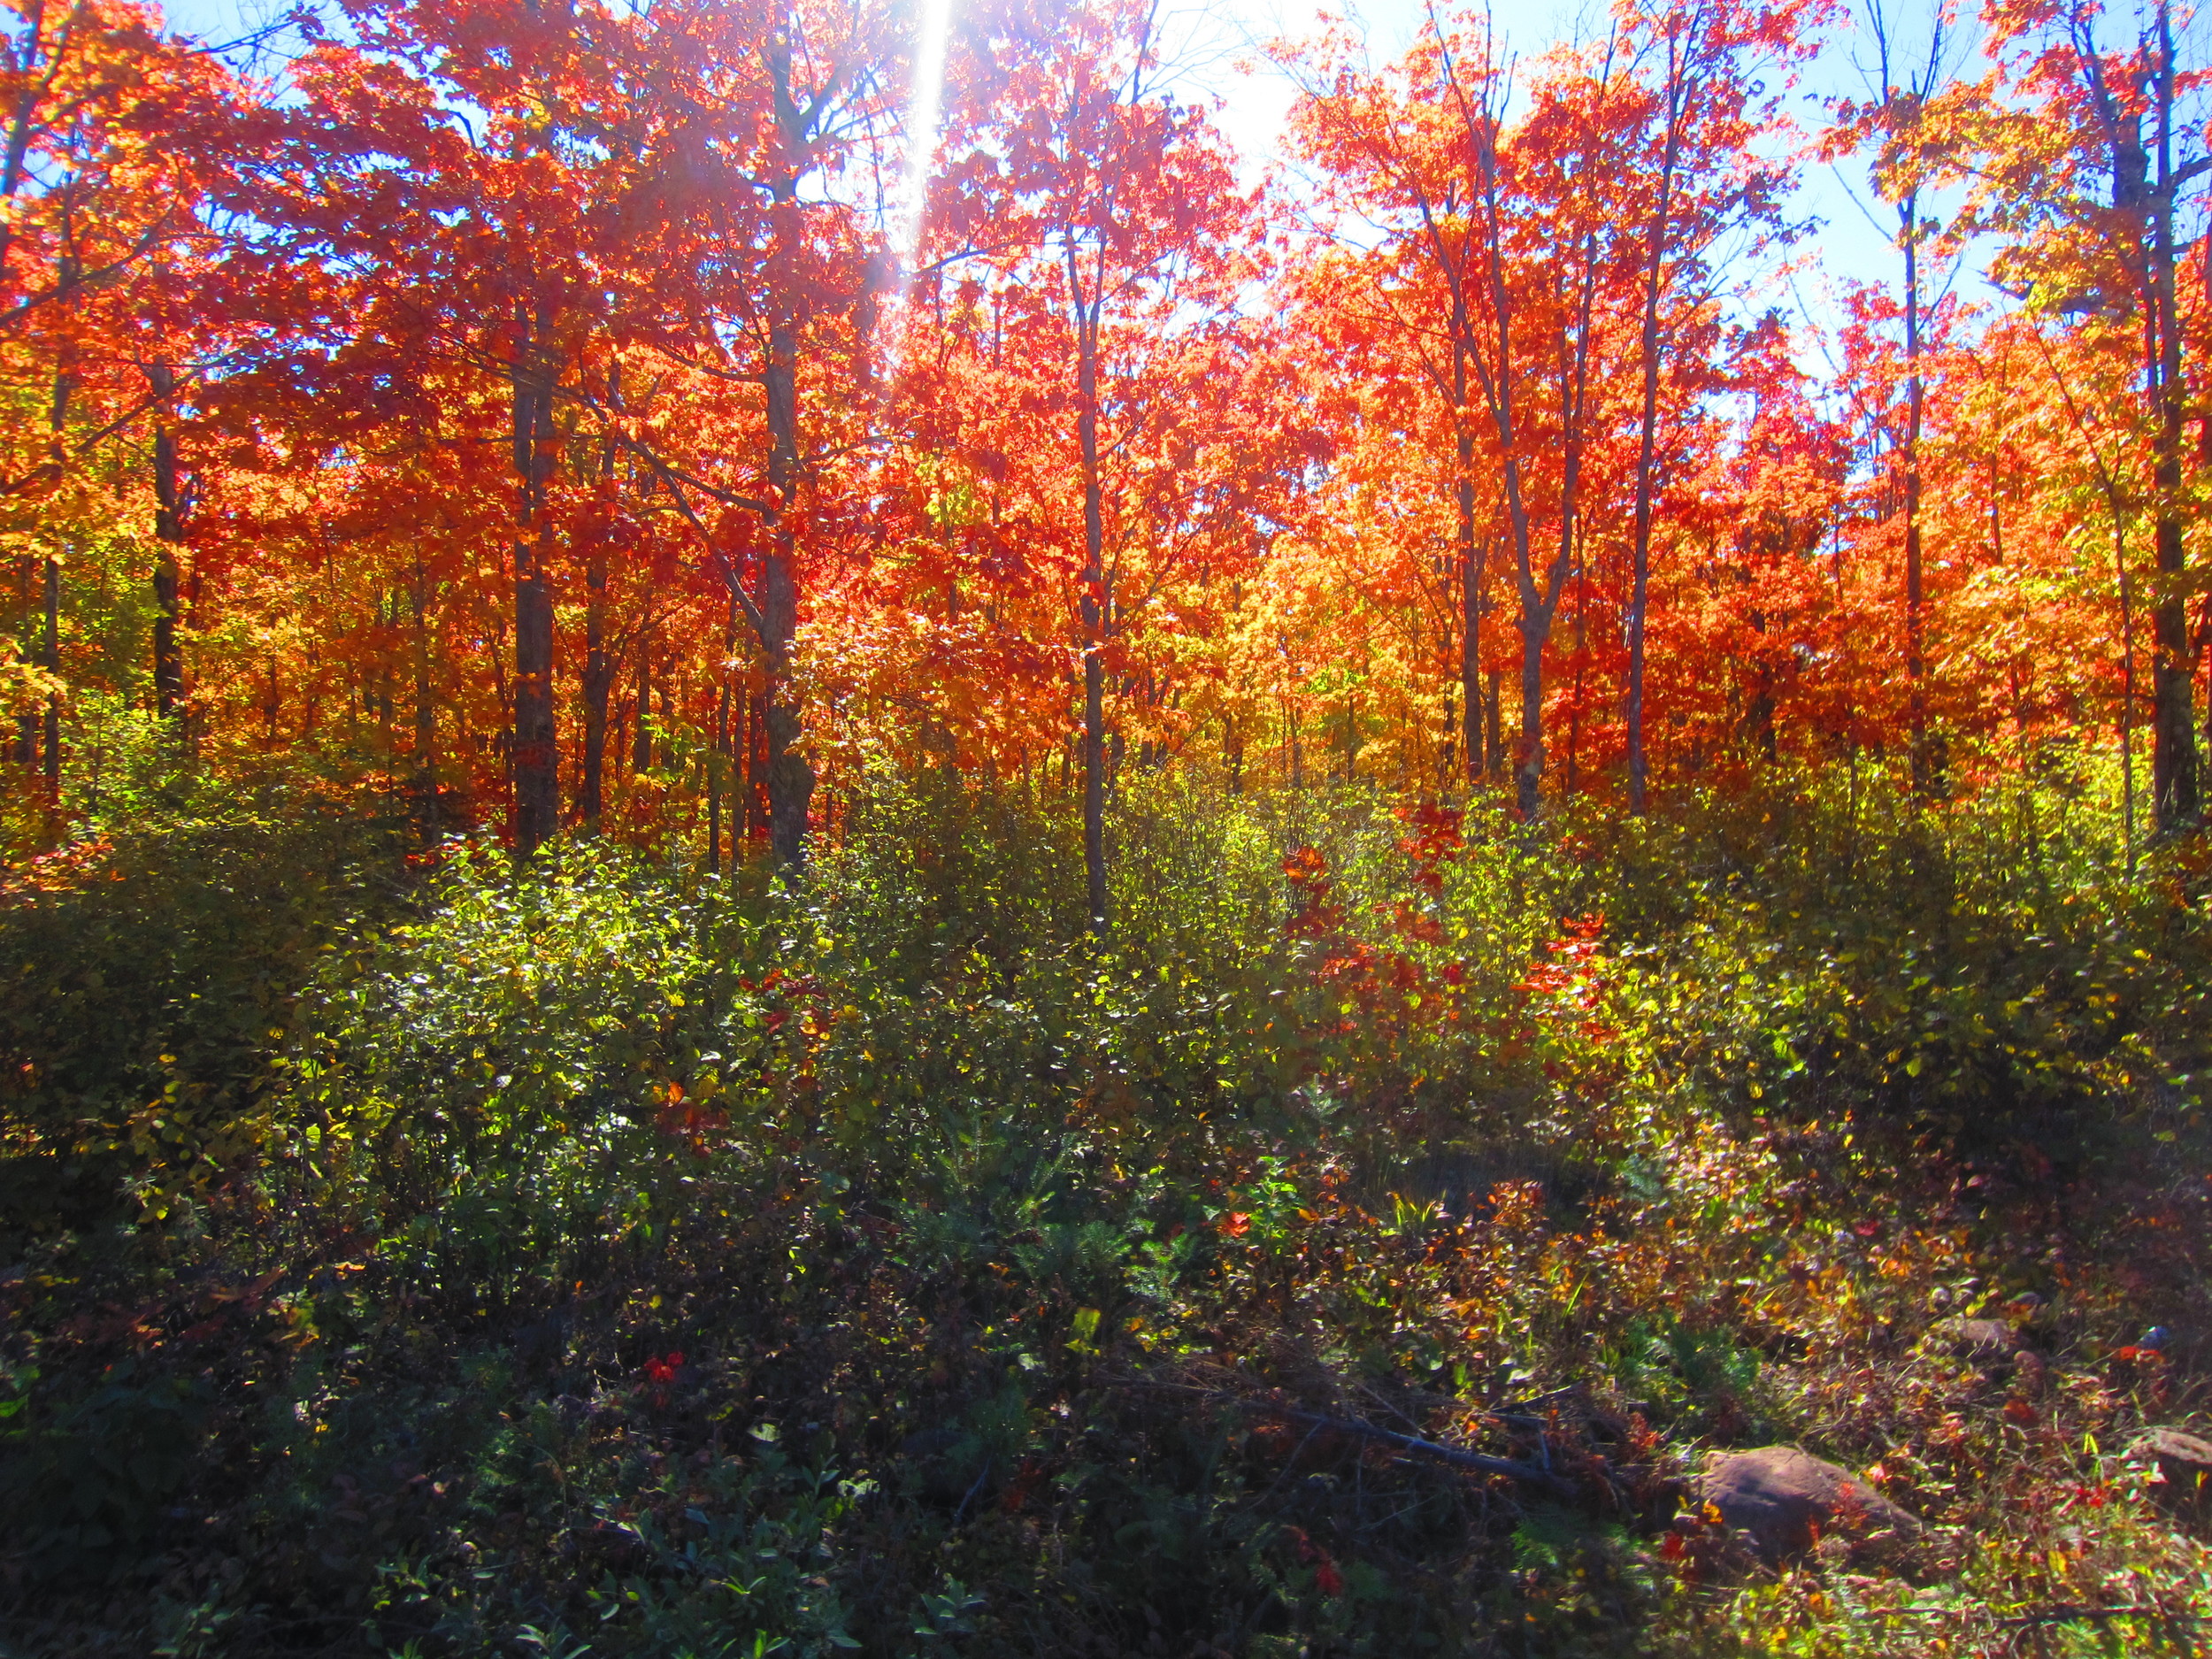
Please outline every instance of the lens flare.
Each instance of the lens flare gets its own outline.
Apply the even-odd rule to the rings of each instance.
[[[927,189],[935,155],[952,0],[919,0],[912,98],[908,122],[909,154],[900,210],[889,227],[889,250],[897,263],[899,296],[902,299],[912,281],[923,230]]]

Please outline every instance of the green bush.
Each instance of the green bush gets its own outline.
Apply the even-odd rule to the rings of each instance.
[[[119,1217],[164,1220],[173,1205],[196,1202],[235,1164],[254,1156],[243,1125],[266,1079],[266,1061],[293,1027],[296,1000],[330,941],[388,908],[396,895],[403,846],[393,820],[362,817],[357,802],[331,799],[303,784],[186,803],[20,871],[0,896],[0,1250],[19,1254],[34,1237]]]

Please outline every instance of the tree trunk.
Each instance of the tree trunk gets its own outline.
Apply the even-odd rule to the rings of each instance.
[[[1502,776],[1504,765],[1502,737],[1502,671],[1494,668],[1489,670],[1485,716],[1487,738],[1487,773],[1494,778]]]
[[[1921,372],[1917,191],[1908,193],[1900,205],[1900,235],[1905,263],[1904,323],[1907,372],[1908,425],[1901,453],[1905,514],[1906,663],[1909,695],[1909,765],[1915,793],[1926,799],[1942,793],[1944,764],[1934,748],[1929,726],[1922,518],[1923,488],[1919,451],[1924,413],[1924,385]]]
[[[1480,639],[1481,593],[1487,546],[1463,547],[1460,563],[1462,625],[1459,682],[1463,766],[1471,792],[1479,785],[1486,771],[1482,703]]]
[[[183,505],[174,440],[165,407],[156,417],[153,442],[153,471],[157,501],[156,532],[159,550],[152,583],[156,603],[152,636],[154,691],[157,713],[165,719],[174,723],[182,714],[183,670],[177,634],[180,575],[177,550],[184,543]],[[165,400],[174,395],[174,377],[167,363],[156,363],[146,371],[153,391]]]
[[[722,750],[727,736],[729,688],[726,679],[719,689],[705,758],[704,773],[706,800],[707,832],[705,863],[708,872],[718,872],[721,867],[722,789]]]
[[[39,757],[38,744],[41,716],[35,709],[19,715],[14,756],[17,762],[28,772],[36,769]],[[31,612],[35,603],[33,596],[40,580],[39,564],[34,557],[24,557],[17,563],[26,615]]]
[[[1486,548],[1479,546],[1475,522],[1474,438],[1466,423],[1468,361],[1467,323],[1463,287],[1453,284],[1453,382],[1458,474],[1455,485],[1461,594],[1460,687],[1463,761],[1471,795],[1484,775],[1485,761],[1480,708],[1480,612]]]
[[[767,818],[765,805],[765,739],[764,698],[758,689],[749,688],[745,733],[745,786],[743,833],[748,844],[757,844],[765,832]]]
[[[802,734],[801,717],[787,685],[797,620],[797,592],[793,566],[794,546],[785,505],[774,509],[771,546],[764,560],[762,598],[767,807],[772,855],[777,865],[791,872],[802,867],[815,779],[810,766],[795,747]],[[779,503],[786,503],[798,474],[795,392],[795,343],[787,320],[772,324],[767,402],[772,445],[771,494]]]
[[[635,713],[632,767],[634,777],[650,772],[653,763],[651,710],[651,649],[654,637],[650,615],[641,622],[636,640],[637,652],[634,695]]]
[[[1646,628],[1654,506],[1658,391],[1661,368],[1659,313],[1675,172],[1678,159],[1682,109],[1687,95],[1676,40],[1670,33],[1666,111],[1667,126],[1647,256],[1640,339],[1641,404],[1635,485],[1632,588],[1627,621],[1628,680],[1625,709],[1629,809],[1633,815],[1646,812],[1648,800],[1648,762],[1645,732]]]
[[[1081,576],[1080,617],[1083,639],[1083,815],[1087,907],[1093,933],[1103,936],[1109,926],[1104,815],[1105,742],[1103,654],[1110,625],[1110,592],[1103,565],[1102,500],[1097,427],[1097,320],[1102,295],[1085,300],[1071,237],[1067,255],[1071,302],[1075,312],[1079,387],[1079,437],[1084,501],[1085,565]]]
[[[552,460],[551,389],[541,317],[536,333],[525,317],[513,367],[513,464],[518,481],[514,552],[516,641],[512,757],[518,850],[526,856],[558,833],[558,755],[554,699],[554,612],[549,567],[553,533],[547,498]]]
[[[588,833],[598,833],[603,811],[605,752],[611,695],[617,667],[606,646],[607,564],[604,550],[595,547],[587,563],[586,657],[581,687],[584,702],[583,748],[577,801],[579,817]]]
[[[718,683],[714,720],[706,757],[706,784],[708,815],[707,868],[712,872],[721,869],[723,810],[726,797],[729,795],[732,695],[732,659],[734,654],[738,610],[736,596],[731,594],[718,674]],[[737,817],[733,803],[730,815],[733,864],[736,857]]]
[[[798,748],[803,724],[789,684],[798,608],[792,508],[801,472],[796,378],[798,329],[792,310],[800,237],[798,189],[810,116],[793,94],[790,30],[780,27],[768,51],[781,150],[770,186],[772,254],[764,385],[768,438],[769,535],[764,559],[757,627],[763,649],[769,826],[772,855],[780,868],[795,872],[803,867],[815,776]]]
[[[50,556],[45,561],[43,577],[43,667],[58,678],[61,666],[58,642],[60,569],[58,559]],[[60,696],[58,690],[50,693],[44,715],[43,775],[50,802],[58,803],[61,769]]]
[[[413,732],[413,757],[419,817],[425,845],[434,845],[440,833],[435,748],[436,715],[434,684],[434,656],[429,618],[429,578],[419,552],[410,592],[415,641]]]
[[[2173,162],[2174,46],[2169,7],[2162,1],[2156,11],[2158,51],[2154,85],[2158,138],[2158,188],[2152,197],[2147,319],[2154,347],[2148,364],[2154,442],[2154,558],[2161,580],[2156,603],[2152,608],[2153,770],[2154,821],[2160,835],[2176,834],[2197,823],[2201,805],[2193,710],[2193,646],[2189,635],[2181,485],[2185,419],[2181,328],[2176,280],[2175,196],[2177,186]]]
[[[1542,654],[1550,618],[1540,612],[1525,611],[1522,623],[1521,726],[1517,778],[1517,804],[1524,818],[1532,818],[1540,810],[1542,774],[1544,763],[1542,702]]]
[[[2123,826],[2124,856],[2129,875],[2132,878],[2137,869],[2136,811],[2136,786],[2133,748],[2135,704],[2137,700],[2133,610],[2131,579],[2126,558],[2124,522],[2116,509],[2113,514],[2116,569],[2121,608],[2123,658],[2122,698],[2119,726],[2123,747]]]

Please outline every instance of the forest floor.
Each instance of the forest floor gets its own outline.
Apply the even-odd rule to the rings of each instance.
[[[2152,848],[2131,874],[2091,794],[2047,786],[1930,806],[1839,768],[1627,821],[1566,808],[1540,827],[1342,795],[1261,802],[1169,782],[1118,805],[1113,927],[1102,944],[1082,926],[1079,854],[1060,818],[925,784],[879,789],[797,889],[579,843],[516,871],[488,844],[420,842],[375,796],[296,782],[177,797],[101,837],[9,866],[0,910],[0,1647],[8,1655],[1805,1655],[2202,1653],[2212,1647],[2212,1504],[2146,1431],[2206,1432],[2212,1344],[2212,926],[2203,842]],[[1763,1556],[1708,1501],[1711,1454],[1786,1443],[1842,1466],[1917,1524],[1871,1531],[1849,1509]]]

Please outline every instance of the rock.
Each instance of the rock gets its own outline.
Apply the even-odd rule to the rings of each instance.
[[[1954,1354],[1985,1367],[2009,1364],[2021,1348],[2021,1340],[2014,1328],[2004,1321],[1986,1318],[1963,1318],[1953,1322],[1947,1327]]]
[[[2212,1442],[2172,1427],[2154,1427],[2145,1432],[2132,1445],[2133,1453],[2154,1461],[2161,1479],[2160,1498],[2167,1503],[2196,1511],[2212,1508]]]
[[[1919,1522],[1848,1471],[1789,1446],[1772,1446],[1735,1454],[1714,1454],[1707,1462],[1702,1493],[1729,1529],[1747,1534],[1754,1549],[1770,1564],[1806,1551],[1824,1534],[1863,1540],[1885,1532],[1914,1538],[1923,1531]]]

